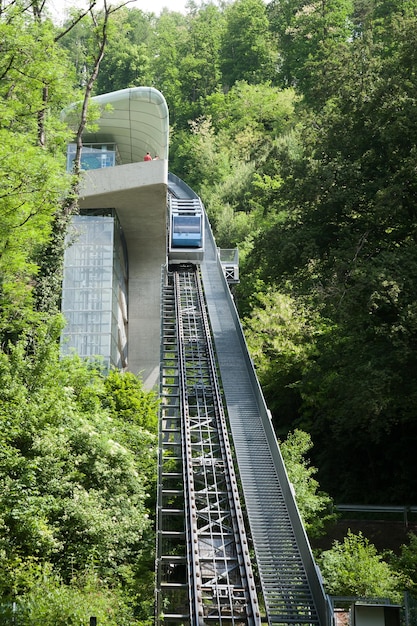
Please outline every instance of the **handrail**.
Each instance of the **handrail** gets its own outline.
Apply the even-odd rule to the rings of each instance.
[[[403,516],[404,523],[407,528],[408,525],[408,514],[417,514],[417,506],[401,505],[373,505],[351,504],[338,504],[333,507],[336,511],[343,512],[372,513],[401,513]]]

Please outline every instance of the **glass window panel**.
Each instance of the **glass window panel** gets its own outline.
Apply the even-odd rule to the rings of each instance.
[[[116,217],[109,216],[108,211],[106,216],[86,214],[74,217],[73,224],[73,232],[69,239],[70,244],[66,251],[65,256],[62,301],[62,311],[67,320],[67,324],[62,334],[62,351],[68,353],[74,350],[82,357],[102,356],[105,362],[121,367],[126,366],[127,344],[127,291],[126,276],[127,264],[124,255],[125,246],[122,240],[122,232]]]

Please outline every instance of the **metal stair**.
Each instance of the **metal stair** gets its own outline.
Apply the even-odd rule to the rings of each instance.
[[[293,496],[268,414],[259,388],[240,325],[226,282],[221,275],[215,243],[207,221],[206,228],[205,255],[202,265],[203,282],[225,398],[256,558],[269,624],[304,624],[324,626],[328,622],[327,602]]]

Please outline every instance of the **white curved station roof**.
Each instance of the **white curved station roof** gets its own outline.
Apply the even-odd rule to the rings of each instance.
[[[169,114],[166,102],[162,94],[157,90],[151,87],[133,87],[97,96],[90,100],[99,105],[101,110],[99,119],[94,122],[96,129],[93,133],[86,131],[83,135],[83,143],[102,143],[111,142],[116,143],[122,164],[132,163],[142,161],[145,154],[149,151],[152,157],[158,156],[162,159],[168,159],[169,127]]]

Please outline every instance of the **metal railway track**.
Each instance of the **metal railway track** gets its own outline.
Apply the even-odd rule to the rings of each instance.
[[[260,623],[260,615],[228,431],[217,372],[215,356],[199,272],[194,268],[189,267],[166,273],[164,281],[162,311],[161,371],[161,414],[160,418],[157,535],[157,624],[254,626]]]
[[[262,622],[284,626],[328,626],[332,622],[331,608],[302,523],[268,412],[245,341],[237,312],[227,285],[214,238],[206,217],[204,255],[200,268],[210,326],[209,343],[214,342],[216,349],[216,365],[221,374],[222,398],[225,406],[237,464],[254,553],[253,558],[262,590],[263,609]],[[169,432],[169,420],[174,424],[177,432],[181,432],[181,417],[171,417],[187,414],[180,408],[189,391],[185,384],[185,393],[181,393],[181,372],[178,353],[183,328],[172,320],[177,320],[173,280],[168,280],[170,305],[163,310],[171,312],[164,316],[162,370],[166,393],[163,397],[161,440],[160,485],[174,478],[163,475],[164,460],[169,459],[169,444],[162,444],[173,436],[174,426]],[[180,201],[198,197],[182,180],[170,174],[170,192]],[[188,520],[187,509],[192,511],[197,502],[193,495],[199,480],[196,473],[178,516]],[[190,455],[176,443],[179,476],[186,476]],[[187,550],[191,529],[183,527],[183,552],[183,566],[189,563]],[[189,569],[179,585],[183,584],[182,593],[189,590],[188,580],[193,581],[196,572],[188,564]],[[158,590],[159,598],[166,597],[169,581],[159,575]],[[159,544],[168,541],[168,532],[159,533]],[[168,488],[161,490],[160,502],[168,498]],[[207,430],[207,439],[217,436],[217,431]],[[164,516],[161,512],[158,528],[164,528]],[[184,355],[192,355],[186,339]],[[190,624],[190,609],[184,618],[184,624]],[[173,623],[181,621],[179,609]],[[213,623],[226,623],[220,620],[213,616]],[[179,555],[177,541],[177,551],[164,553]],[[193,614],[197,615],[200,607],[196,606]],[[178,436],[178,441],[183,442],[187,438]],[[220,503],[220,489],[216,497]],[[193,450],[190,463],[193,468]],[[189,307],[185,300],[184,311]],[[190,426],[191,435],[195,426]]]

